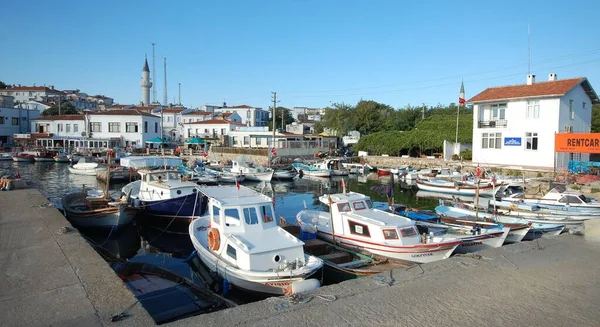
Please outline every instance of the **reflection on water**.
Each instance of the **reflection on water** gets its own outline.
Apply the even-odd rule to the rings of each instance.
[[[202,284],[184,261],[192,252],[193,248],[185,225],[153,221],[140,214],[134,223],[114,233],[97,234],[86,232],[84,236],[108,262],[118,262],[126,260],[151,263],[180,274],[193,280],[198,284]],[[244,185],[275,199],[275,214],[290,222],[295,222],[295,215],[304,208],[327,210],[318,200],[319,195],[342,192],[342,179],[347,190],[370,195],[374,202],[386,202],[385,196],[372,192],[370,187],[377,184],[390,184],[390,178],[377,179],[376,174],[367,176],[353,176],[326,178],[318,178],[305,176],[288,182],[260,182],[244,183]],[[48,163],[18,163],[4,160],[0,165],[0,175],[12,174],[18,170],[26,181],[41,190],[43,194],[60,207],[60,200],[64,195],[81,188],[84,183],[87,187],[104,188],[103,183],[96,181],[95,177],[70,174],[68,164]],[[416,190],[402,181],[395,180],[393,185],[394,189],[394,202],[421,209],[433,209],[438,203],[437,199],[417,197]],[[235,302],[242,303],[261,299],[265,297],[236,290],[230,294]],[[124,184],[113,184],[110,189],[117,192]]]

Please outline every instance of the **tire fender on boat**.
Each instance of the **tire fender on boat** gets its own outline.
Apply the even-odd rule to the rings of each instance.
[[[214,228],[210,228],[208,232],[208,244],[210,249],[214,251],[218,250],[220,246],[220,235],[218,229]]]

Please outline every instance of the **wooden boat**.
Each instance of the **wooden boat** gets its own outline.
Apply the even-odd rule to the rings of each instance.
[[[397,261],[377,256],[361,253],[347,249],[325,241],[321,239],[316,239],[316,235],[302,231],[300,226],[289,223],[280,217],[279,220],[279,225],[284,229],[301,240],[304,244],[304,249],[305,253],[316,256],[324,261],[323,284],[331,284],[364,276],[370,276],[394,269],[400,267],[410,266],[404,262]]]
[[[87,162],[85,158],[80,158],[77,162],[77,163],[72,166],[69,167],[70,174],[71,173],[79,175],[96,176],[98,171],[99,171],[98,163],[94,162]]]
[[[92,195],[88,194],[88,190],[84,188],[82,191],[66,195],[62,199],[62,206],[65,212],[67,218],[76,228],[118,228],[129,223],[133,220],[135,213],[128,210],[127,198],[121,199],[113,199],[103,196]]]
[[[345,176],[349,175],[349,170],[343,166],[341,159],[333,158],[327,158],[312,164],[313,167],[324,170],[329,170],[331,176]]]
[[[559,188],[554,188],[540,198],[531,198],[525,197],[525,193],[515,194],[510,197],[500,199],[506,201],[517,202],[530,205],[536,205],[542,208],[571,210],[571,208],[575,208],[581,211],[591,212],[596,213],[600,213],[600,202],[588,198],[576,191],[566,191]]]
[[[209,198],[207,214],[193,221],[189,226],[189,235],[199,257],[209,269],[239,288],[255,292],[279,295],[314,289],[320,286],[318,279],[308,279],[323,266],[323,261],[317,257],[305,254],[302,242],[278,226],[274,214],[272,199],[244,186],[238,187],[233,186],[201,186],[199,191]]]
[[[53,157],[54,161],[58,163],[70,163],[71,161],[71,157],[65,154],[57,154],[57,155]]]
[[[434,236],[443,236],[461,239],[462,243],[456,248],[455,253],[470,253],[487,249],[501,247],[504,243],[511,228],[496,224],[483,224],[479,223],[471,225],[458,223],[454,222],[450,223],[446,222],[442,216],[441,223],[433,223],[421,221],[417,222],[420,232]]]
[[[173,272],[152,264],[140,262],[123,262],[112,266],[119,277],[125,282],[127,286],[154,320],[156,324],[168,323],[180,319],[220,310],[236,305],[208,290],[200,287],[190,280]]]
[[[9,161],[13,160],[14,153],[0,153],[0,161]]]
[[[55,151],[40,151],[34,158],[35,161],[44,162],[51,162],[55,161],[54,158],[56,156],[57,152]]]
[[[455,238],[437,237],[426,239],[419,234],[414,221],[394,214],[373,208],[370,197],[359,193],[350,192],[342,194],[323,195],[319,199],[323,204],[328,204],[330,212],[306,209],[299,212],[296,217],[298,224],[307,231],[313,231],[321,238],[346,248],[363,250],[373,254],[393,259],[421,263],[431,262],[448,258],[456,248],[461,244],[461,240]]]
[[[494,184],[477,185],[465,182],[455,182],[432,178],[433,179],[417,179],[416,183],[419,190],[454,194],[461,195],[475,195],[478,188],[480,195],[494,196],[495,186]]]
[[[245,180],[245,176],[241,174],[233,173],[229,172],[225,172],[208,168],[204,168],[206,172],[208,172],[218,176],[218,179],[219,183],[241,183]]]

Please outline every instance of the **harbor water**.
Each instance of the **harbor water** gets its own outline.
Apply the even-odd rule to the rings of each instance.
[[[82,230],[82,234],[95,249],[111,264],[128,261],[151,263],[183,275],[198,284],[203,283],[192,271],[189,265],[184,261],[194,250],[187,231],[187,227],[176,224],[158,224],[146,217],[138,216],[134,223],[119,230],[99,233]],[[324,194],[342,192],[342,177],[326,178],[309,178],[305,177],[286,182],[255,182],[242,184],[270,197],[274,197],[276,217],[282,217],[289,222],[295,222],[295,215],[304,208],[326,210],[317,198]],[[102,182],[97,181],[95,176],[72,175],[68,169],[68,164],[48,162],[25,163],[21,162],[3,161],[0,164],[0,176],[20,173],[23,179],[30,185],[37,188],[48,198],[50,203],[61,209],[61,197],[84,187],[103,190],[105,186]],[[370,187],[380,184],[389,183],[389,178],[377,179],[376,174],[371,177],[351,175],[343,178],[347,189],[371,196],[375,204],[383,206],[386,201],[385,196],[372,191]],[[394,184],[394,202],[421,209],[433,209],[439,202],[435,199],[417,197],[415,188],[397,180]],[[263,295],[252,294],[233,289],[227,297],[239,304],[265,299]],[[110,184],[109,191],[119,193],[124,184]]]

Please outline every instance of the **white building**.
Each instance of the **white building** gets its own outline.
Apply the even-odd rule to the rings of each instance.
[[[228,107],[224,107],[217,109],[221,112],[226,113],[237,113],[241,119],[241,121],[244,125],[253,127],[268,126],[270,112],[262,109],[263,108],[254,107],[246,105],[240,105],[238,106]]]
[[[557,132],[590,132],[591,124],[592,104],[599,103],[598,97],[586,78],[577,78],[558,80],[555,74],[549,74],[549,81],[535,82],[535,75],[529,75],[526,84],[488,88],[466,102],[473,104],[474,119],[473,134],[473,162],[483,165],[498,165],[505,166],[553,168],[555,164],[554,139]],[[589,154],[578,154],[558,153],[556,162],[557,168],[566,168],[569,160],[589,161]]]
[[[295,121],[300,121],[304,122],[313,121],[321,121],[324,114],[324,109],[320,108],[297,107],[293,107],[295,108],[290,109],[290,112]]]
[[[229,132],[240,126],[245,126],[244,124],[224,119],[211,119],[207,120],[191,122],[184,122],[184,138],[191,138],[196,137],[214,139],[221,139],[221,136],[230,134]]]
[[[65,91],[56,90],[53,85],[45,86],[19,86],[10,86],[5,89],[0,89],[0,95],[13,96],[15,100],[16,104],[24,104],[31,105],[31,101],[35,101],[41,103],[56,102],[60,100],[70,102],[74,108],[81,110],[89,109],[93,110],[112,105],[114,99],[101,95],[97,95],[91,96],[78,90],[63,90]]]
[[[19,107],[32,110],[37,110],[41,113],[52,106],[52,103],[31,100],[20,104]]]
[[[40,116],[40,112],[37,110],[22,108],[14,108],[14,99],[10,96],[0,96],[0,149],[14,146],[14,134],[25,134],[30,133],[30,121]]]
[[[147,146],[147,141],[160,136],[160,117],[143,111],[133,110],[116,110],[97,112],[91,112],[84,115],[67,115],[40,117],[32,122],[32,129],[39,133],[48,133],[47,138],[38,140],[39,144],[46,146],[60,146],[72,148],[95,147],[93,148],[119,147],[143,148]]]

